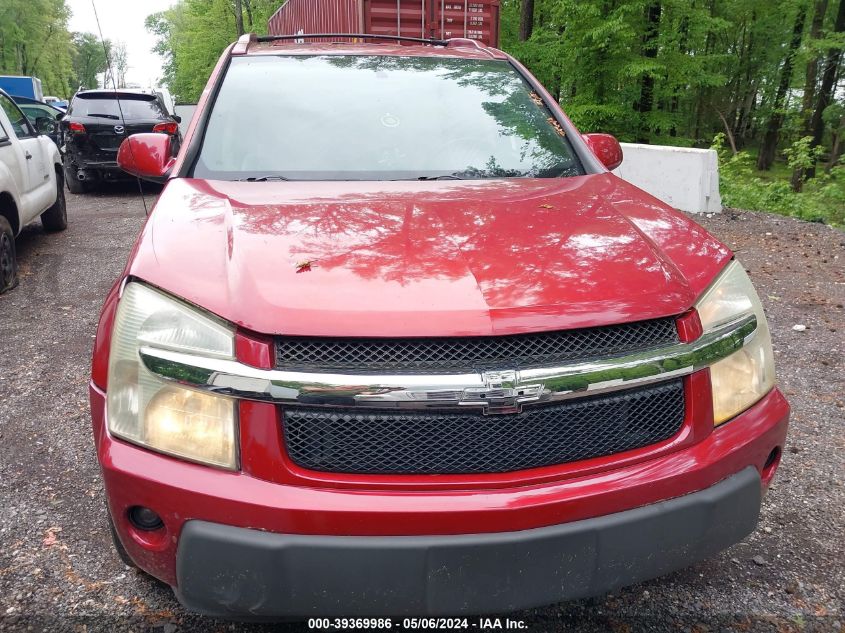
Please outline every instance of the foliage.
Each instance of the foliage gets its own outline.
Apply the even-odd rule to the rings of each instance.
[[[822,115],[825,126],[832,134],[840,135],[845,128],[845,106],[841,103],[834,103],[825,108]]]
[[[100,38],[90,33],[72,33],[67,30],[70,11],[65,0],[0,0],[0,74],[34,76],[42,80],[44,95],[70,97],[80,87],[94,88],[98,85],[97,76],[106,69],[106,58]]]
[[[842,94],[835,82],[825,95],[823,75],[829,67],[843,77],[842,51],[845,46],[845,0],[767,0],[536,0],[532,35],[525,41],[520,41],[519,19],[524,0],[502,0],[502,46],[530,68],[558,99],[580,130],[609,132],[626,141],[702,147],[718,132],[740,151],[736,158],[724,158],[726,203],[749,208],[771,209],[810,219],[827,218],[842,224],[842,169],[836,167],[804,184],[804,195],[792,196],[788,173],[774,180],[754,170],[749,155],[764,152],[797,173],[798,188],[803,178],[819,173],[814,167],[820,159],[835,165],[845,145]],[[810,119],[823,119],[823,129],[816,133],[809,124]],[[809,85],[808,99],[802,98]]]
[[[786,179],[770,180],[763,179],[754,171],[755,158],[746,150],[733,155],[725,147],[725,133],[718,133],[714,139],[713,147],[719,153],[720,181],[722,200],[724,206],[743,209],[775,212],[809,221],[829,223],[836,226],[845,227],[845,166],[840,165],[832,168],[829,173],[818,176],[800,193],[794,193]],[[806,162],[810,158],[806,136],[793,144],[789,151],[791,159],[798,162]]]
[[[41,78],[45,94],[65,95],[70,92],[73,81],[73,46],[71,34],[67,30],[69,11],[64,0],[0,0],[0,74],[31,75]]]
[[[782,19],[775,9],[785,0],[774,0],[767,20],[760,14],[752,21],[754,3],[749,0],[714,1],[709,4],[684,0],[666,0],[661,3],[655,57],[649,57],[643,41],[647,26],[647,11],[653,0],[619,0],[615,2],[600,0],[537,0],[534,33],[527,42],[519,42],[513,29],[502,28],[503,47],[522,60],[560,100],[575,123],[586,131],[607,131],[624,140],[641,140],[665,142],[667,138],[680,137],[695,143],[706,127],[710,136],[722,125],[710,102],[725,100],[723,93],[738,72],[735,42],[741,29],[763,29],[763,24],[772,29]],[[654,105],[649,109],[638,108],[644,77],[654,81]],[[518,19],[520,0],[505,0],[502,9],[505,24]],[[762,47],[754,62],[760,63],[765,51]]]
[[[163,79],[177,99],[184,102],[196,102],[203,89],[210,74],[224,49],[238,37],[236,14],[237,5],[241,5],[244,14],[244,27],[246,31],[266,34],[268,19],[281,3],[279,0],[241,0],[179,0],[168,10],[150,15],[146,21],[146,28],[158,38],[154,50],[163,57]]]
[[[98,75],[104,72],[107,67],[106,52],[100,39],[91,33],[73,33],[73,40],[74,50],[73,69],[76,80],[75,85],[71,86],[72,92],[79,88],[98,88]]]
[[[812,137],[806,136],[794,142],[789,148],[784,150],[787,160],[787,164],[790,169],[800,168],[801,169],[807,169],[812,167],[823,153],[823,147],[812,147]]]

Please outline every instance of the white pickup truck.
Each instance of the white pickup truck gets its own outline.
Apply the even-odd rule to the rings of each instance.
[[[47,119],[37,121],[37,129],[29,121],[20,109],[4,91],[0,90],[0,293],[13,288],[17,283],[17,265],[14,239],[24,226],[39,216],[45,231],[59,231],[67,228],[67,220],[63,184],[63,175],[61,159],[56,145],[47,135],[51,130],[54,123]]]

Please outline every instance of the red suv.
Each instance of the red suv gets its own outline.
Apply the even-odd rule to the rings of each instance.
[[[214,70],[180,150],[173,157],[168,134],[134,134],[119,147],[119,164],[134,175],[167,183],[102,311],[94,354],[90,392],[94,434],[118,550],[126,561],[171,585],[184,606],[222,617],[472,614],[513,610],[601,593],[675,570],[722,550],[751,533],[784,445],[790,408],[775,383],[770,336],[761,305],[745,271],[726,247],[686,217],[608,172],[623,159],[619,144],[607,135],[580,134],[541,85],[513,57],[470,41],[313,43],[245,36],[225,52]]]

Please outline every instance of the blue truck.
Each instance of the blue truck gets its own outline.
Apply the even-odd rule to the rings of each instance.
[[[39,101],[43,101],[42,81],[39,78],[27,76],[8,76],[0,75],[0,89],[4,90],[10,95],[35,99]]]

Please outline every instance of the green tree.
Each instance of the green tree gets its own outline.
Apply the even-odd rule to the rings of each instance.
[[[107,63],[105,51],[102,43],[97,36],[90,33],[74,33],[72,39],[74,47],[73,67],[74,75],[74,82],[73,89],[86,88],[98,88],[98,75],[106,71]]]
[[[181,101],[195,102],[202,91],[210,73],[223,50],[245,30],[266,34],[267,20],[281,3],[276,0],[178,0],[171,9],[148,16],[145,27],[156,36],[157,42],[154,50],[163,57],[163,81]]]
[[[783,65],[780,71],[780,77],[771,112],[765,127],[765,132],[758,155],[757,166],[759,170],[769,170],[774,162],[780,129],[783,125],[784,115],[784,101],[791,83],[795,57],[800,46],[802,39],[806,10],[806,6],[799,6],[795,18],[792,36],[785,54]]]
[[[823,25],[828,5],[828,0],[815,0],[813,4],[813,16],[809,32],[803,45],[805,76],[799,120],[800,129],[799,133],[804,137],[812,134],[812,119],[818,75],[818,71],[823,52],[819,45]],[[803,186],[804,176],[803,168],[796,168],[793,172],[791,179],[791,184],[793,191],[800,192]]]
[[[0,5],[0,73],[39,77],[42,81],[45,93],[68,95],[74,77],[73,64],[73,44],[67,25],[70,14],[64,0],[1,0]]]

